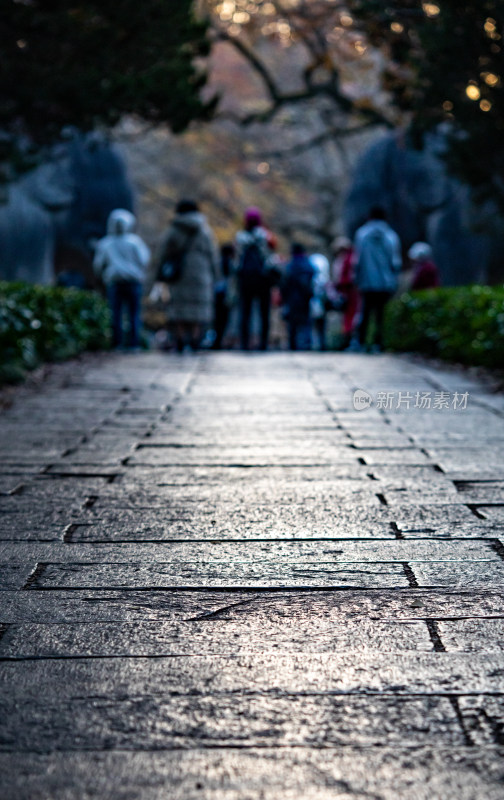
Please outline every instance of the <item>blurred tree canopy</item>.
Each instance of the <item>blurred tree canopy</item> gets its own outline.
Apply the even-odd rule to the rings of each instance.
[[[383,3],[378,0],[355,0],[351,5],[354,13],[363,25],[370,44],[389,53],[389,66],[384,75],[384,85],[391,92],[395,106],[411,116],[410,130],[413,142],[421,147],[424,132],[443,122],[447,137],[446,161],[452,173],[471,185],[482,200],[491,197],[504,207],[504,56],[503,46],[504,22],[504,0],[474,0],[462,3],[458,0],[433,0],[429,2],[410,0]]]
[[[441,124],[446,133],[446,158],[450,171],[473,187],[482,200],[490,197],[504,206],[504,72],[502,40],[504,33],[504,0],[386,0],[215,0],[199,0],[211,9],[218,36],[241,53],[262,83],[266,100],[261,107],[240,115],[242,124],[271,120],[283,110],[326,100],[333,113],[324,108],[326,128],[313,139],[318,145],[323,137],[341,139],[373,125],[397,126],[407,130],[412,144],[421,148],[424,133]],[[265,54],[261,42],[266,39],[276,40],[282,50],[294,49],[298,55],[297,73],[293,64],[287,81]],[[291,79],[297,74],[297,84]]]
[[[80,0],[70,3],[65,0],[5,0],[0,17],[0,38],[2,42],[2,58],[0,62],[0,129],[5,150],[13,140],[24,141],[36,149],[55,140],[67,125],[87,131],[101,125],[112,126],[124,115],[134,115],[153,123],[167,123],[174,132],[183,131],[192,119],[209,117],[214,103],[201,101],[200,91],[207,78],[194,59],[208,53],[207,24],[193,14],[193,0]]]

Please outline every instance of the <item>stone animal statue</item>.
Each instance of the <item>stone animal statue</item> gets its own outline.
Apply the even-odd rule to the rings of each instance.
[[[404,135],[396,131],[381,137],[370,146],[358,163],[345,207],[345,227],[351,236],[365,220],[372,206],[381,205],[387,212],[389,221],[400,236],[406,251],[415,241],[427,241],[432,245],[443,286],[459,285],[475,282],[501,282],[504,278],[504,219],[493,206],[475,203],[471,189],[448,175],[442,157],[446,139],[445,132],[441,129],[427,136],[422,151],[408,145]]]
[[[0,280],[20,280],[43,284],[54,284],[60,276],[63,284],[92,286],[94,280],[91,266],[93,241],[104,235],[109,212],[118,207],[133,210],[133,193],[121,155],[104,139],[95,135],[76,135],[54,148],[44,162],[7,188],[6,202],[0,204]]]

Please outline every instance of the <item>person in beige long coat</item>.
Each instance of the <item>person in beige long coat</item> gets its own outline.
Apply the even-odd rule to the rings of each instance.
[[[181,266],[181,275],[176,281],[170,284],[170,301],[168,309],[169,318],[174,328],[177,350],[182,353],[187,343],[194,351],[198,348],[204,329],[212,323],[214,299],[214,285],[220,277],[220,262],[213,233],[205,217],[193,201],[181,201],[176,208],[176,214],[165,238],[161,264],[179,257]]]

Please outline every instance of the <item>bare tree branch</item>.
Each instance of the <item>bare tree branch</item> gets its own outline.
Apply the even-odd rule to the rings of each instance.
[[[264,63],[259,58],[252,49],[247,46],[242,40],[237,37],[229,35],[226,31],[221,29],[217,34],[218,39],[229,43],[237,50],[241,53],[261,78],[265,85],[272,100],[275,102],[281,97],[280,93],[269,71]]]
[[[323,132],[309,139],[286,148],[259,153],[258,157],[266,159],[279,157],[277,158],[289,157],[299,155],[323,144],[329,141],[336,142],[340,139],[359,134],[376,126],[376,122],[367,122],[361,125],[346,128],[334,127]]]
[[[283,93],[277,85],[270,71],[266,65],[252,49],[239,37],[232,36],[223,30],[218,30],[217,38],[230,44],[243,56],[262,81],[267,91],[271,102],[268,108],[251,112],[242,116],[229,112],[218,114],[219,117],[229,119],[241,125],[246,126],[256,123],[263,123],[271,121],[281,109],[289,105],[299,104],[323,96],[330,98],[338,107],[342,111],[348,114],[357,113],[371,122],[391,128],[393,124],[386,116],[376,109],[372,108],[356,108],[352,100],[340,91],[339,84],[339,77],[337,69],[332,70],[328,80],[318,83],[313,83],[309,74],[305,74],[305,89],[294,92]],[[311,50],[304,39],[303,44]]]

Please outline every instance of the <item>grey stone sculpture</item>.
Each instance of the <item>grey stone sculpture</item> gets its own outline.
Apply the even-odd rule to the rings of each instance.
[[[105,234],[107,216],[117,206],[133,211],[133,194],[122,157],[104,138],[94,135],[82,136],[75,133],[70,139],[54,148],[49,158],[42,164],[8,187],[7,202],[0,204],[0,279],[21,280],[44,284],[55,283],[58,275],[73,276],[79,284],[92,285],[93,279],[91,267],[92,241]]]

